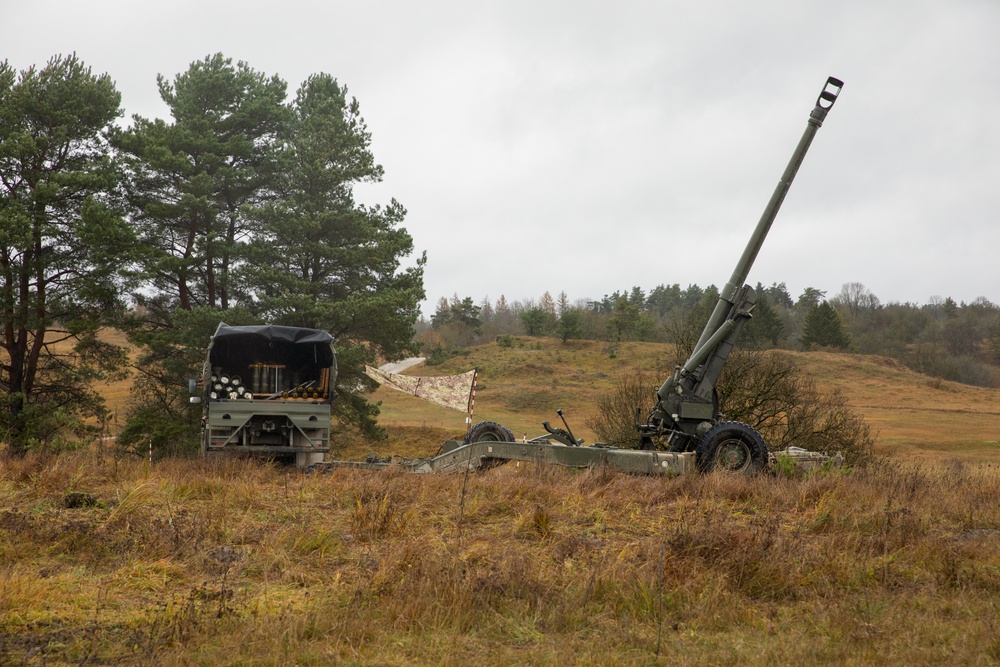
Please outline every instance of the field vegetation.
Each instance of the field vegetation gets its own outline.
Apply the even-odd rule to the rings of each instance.
[[[0,466],[0,664],[462,664],[979,663],[1000,660],[996,600],[1000,587],[1000,469],[993,464],[1000,424],[995,391],[936,381],[879,358],[813,352],[791,354],[825,391],[836,387],[880,432],[875,461],[864,467],[806,475],[631,477],[597,469],[583,472],[512,464],[469,476],[421,476],[343,468],[312,476],[265,462],[136,457],[105,443],[55,455],[38,451]],[[550,409],[565,408],[573,426],[587,436],[586,414],[619,373],[658,367],[669,355],[663,345],[626,343],[610,354],[606,343],[524,338],[510,346],[486,345],[416,374],[481,369],[477,414],[535,435]],[[385,443],[344,432],[336,456],[361,458],[369,451],[424,457],[464,430],[463,417],[381,388]]]
[[[312,476],[253,461],[121,460],[81,451],[50,458],[35,454],[4,466],[0,478],[4,509],[0,513],[0,655],[6,664],[676,664],[767,663],[906,664],[991,662],[1000,659],[996,601],[1000,586],[1000,471],[995,467],[957,462],[935,465],[887,460],[867,468],[805,478],[693,475],[659,479],[512,465],[469,476],[422,476],[348,469]]]

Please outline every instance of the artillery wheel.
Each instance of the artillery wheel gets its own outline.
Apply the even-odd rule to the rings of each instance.
[[[738,473],[750,476],[757,474],[765,468],[768,460],[768,450],[765,442],[758,432],[749,425],[739,422],[722,422],[707,432],[696,449],[696,459],[698,467],[703,473],[715,470]]]
[[[495,422],[487,421],[476,423],[467,434],[464,440],[464,444],[469,444],[477,442],[515,442],[516,438],[510,429]]]

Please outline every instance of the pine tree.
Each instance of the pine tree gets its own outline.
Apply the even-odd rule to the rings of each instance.
[[[521,311],[520,318],[525,330],[525,333],[530,336],[537,336],[544,335],[546,325],[547,315],[544,309],[534,306]]]
[[[571,308],[564,309],[559,318],[556,328],[556,332],[564,344],[571,338],[579,338],[582,330],[582,318],[579,310]]]
[[[805,319],[803,335],[801,341],[806,350],[812,347],[831,347],[836,349],[845,350],[850,346],[850,338],[840,314],[833,306],[824,300],[808,312]]]
[[[83,430],[82,417],[103,417],[103,401],[92,385],[125,365],[124,350],[98,340],[97,333],[121,316],[124,306],[120,295],[130,287],[124,276],[135,251],[133,232],[123,219],[116,194],[121,178],[112,161],[108,137],[120,112],[120,95],[108,75],[96,75],[74,56],[52,58],[44,68],[17,72],[0,61],[0,323],[3,329],[0,339],[0,440],[6,441],[12,454],[21,454],[33,443],[45,443],[60,430]]]
[[[249,245],[248,261],[240,275],[257,311],[264,319],[281,324],[328,330],[337,340],[339,400],[332,406],[339,419],[356,423],[372,435],[382,435],[374,421],[378,409],[361,395],[375,386],[366,376],[363,368],[381,358],[394,359],[410,352],[420,301],[424,299],[423,272],[425,257],[421,254],[409,268],[402,268],[402,260],[414,252],[412,237],[402,225],[406,211],[395,199],[384,205],[369,206],[356,203],[352,194],[355,184],[380,181],[384,172],[371,153],[371,138],[357,100],[348,96],[348,89],[327,73],[310,76],[297,90],[286,140],[282,144],[283,178],[279,197],[252,211],[260,226]],[[469,298],[459,301],[457,294],[451,305],[451,318],[478,325],[478,309]]]
[[[441,327],[451,321],[451,309],[449,301],[446,297],[441,297],[438,302],[435,313],[431,317],[431,326],[436,329]]]
[[[539,301],[539,306],[545,313],[545,323],[543,329],[543,333],[550,333],[555,329],[558,319],[556,304],[550,293],[546,290]]]
[[[494,312],[494,317],[497,331],[501,333],[513,333],[515,322],[515,316],[511,307],[502,293],[495,303]]]
[[[783,336],[784,325],[775,308],[770,304],[769,299],[758,293],[757,302],[752,312],[752,318],[744,327],[740,341],[754,347],[763,348],[776,346]]]
[[[287,128],[291,112],[283,103],[286,96],[286,83],[277,77],[267,77],[240,61],[236,65],[219,53],[194,63],[171,81],[160,75],[157,79],[160,95],[172,114],[173,123],[136,117],[131,128],[117,136],[117,145],[131,172],[130,193],[135,212],[133,219],[146,250],[142,264],[153,295],[142,304],[164,323],[170,322],[170,312],[177,308],[188,310],[202,305],[227,310],[247,295],[232,275],[245,260],[244,251],[255,226],[250,211],[276,196],[284,169],[279,160],[278,136]]]
[[[557,312],[560,316],[570,308],[570,305],[568,297],[565,291],[561,291],[558,297],[557,304]]]
[[[610,339],[614,342],[619,342],[628,339],[632,334],[640,313],[638,305],[629,303],[628,297],[624,295],[619,295],[615,300],[608,326]]]

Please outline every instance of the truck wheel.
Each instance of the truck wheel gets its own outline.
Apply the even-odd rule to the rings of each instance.
[[[464,444],[468,444],[487,441],[498,442],[515,442],[515,436],[508,428],[495,422],[485,421],[476,424],[467,434],[464,440]]]
[[[736,422],[722,422],[707,432],[696,449],[696,459],[699,470],[706,472],[717,470],[739,473],[749,476],[756,475],[764,469],[768,460],[768,450],[766,444],[757,431],[747,424]]]
[[[324,454],[321,452],[297,452],[295,455],[295,463],[297,468],[311,472],[315,471],[315,466],[322,463],[324,459]]]

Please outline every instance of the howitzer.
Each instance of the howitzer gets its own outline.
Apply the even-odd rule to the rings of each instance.
[[[722,419],[715,385],[744,325],[751,317],[757,299],[752,287],[743,284],[814,136],[843,87],[841,80],[830,77],[819,95],[805,131],[731,277],[720,294],[720,298],[689,358],[658,388],[658,400],[639,429],[639,449],[597,444],[585,447],[573,434],[559,409],[565,429],[543,422],[546,435],[517,443],[514,434],[503,425],[488,421],[478,423],[467,432],[464,441],[450,440],[443,444],[440,453],[430,458],[393,460],[371,457],[365,462],[331,462],[331,464],[379,469],[395,466],[417,473],[444,472],[486,468],[509,461],[535,462],[581,468],[599,466],[636,474],[678,474],[697,468],[703,471],[722,469],[750,475],[762,470],[769,462],[768,448],[762,437],[750,425]],[[792,447],[781,453],[805,465],[818,465],[837,458]],[[669,451],[655,451],[655,440],[666,440]]]
[[[751,471],[762,468],[767,463],[767,448],[763,440],[751,426],[742,423],[721,421],[716,386],[718,379],[744,325],[751,317],[756,301],[755,290],[744,283],[807,151],[843,86],[843,81],[829,77],[809,117],[806,128],[731,277],[720,293],[720,297],[698,341],[686,362],[675,369],[658,390],[658,399],[644,423],[639,426],[642,447],[651,448],[654,438],[666,438],[669,451],[684,452],[695,451],[699,467],[706,471],[720,466],[730,470]]]

